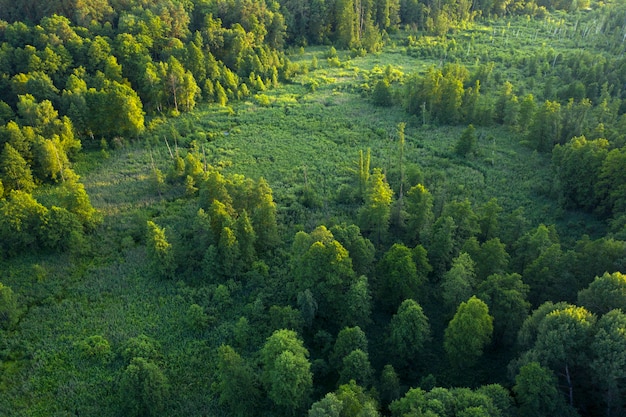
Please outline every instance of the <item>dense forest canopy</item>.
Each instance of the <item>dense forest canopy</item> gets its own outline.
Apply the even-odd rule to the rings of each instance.
[[[626,5],[619,1],[419,0],[103,0],[0,1],[0,415],[157,416],[433,416],[622,416],[626,409]]]

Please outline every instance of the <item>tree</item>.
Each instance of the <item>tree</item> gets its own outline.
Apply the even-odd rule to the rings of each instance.
[[[521,415],[528,416],[547,417],[557,415],[565,408],[560,394],[557,389],[557,380],[551,370],[541,366],[538,362],[531,362],[521,368],[515,379],[515,385],[513,388],[520,410]]]
[[[165,234],[165,230],[152,221],[147,221],[147,250],[152,269],[157,275],[168,278],[173,277],[175,266],[175,260],[173,256],[172,247],[170,243],[168,242]]]
[[[262,379],[268,393],[269,398],[278,406],[284,409],[289,413],[294,415],[307,405],[312,385],[312,376],[308,359],[308,352],[295,332],[283,329],[275,331],[267,340],[260,352],[263,369]]]
[[[17,323],[19,317],[19,313],[16,298],[11,288],[0,283],[0,329],[7,330],[11,330]]]
[[[358,385],[366,388],[370,386],[372,382],[373,372],[367,352],[365,352],[359,349],[355,349],[343,358],[341,367],[339,371],[339,383],[342,384],[348,383],[351,381],[355,381]]]
[[[560,104],[557,102],[546,100],[542,106],[534,113],[527,137],[527,140],[530,146],[540,152],[550,152],[559,139],[561,125]]]
[[[588,347],[591,343],[592,331],[596,321],[595,316],[582,307],[570,305],[563,308],[555,310],[547,314],[538,326],[537,338],[533,350],[541,363],[560,372],[565,376],[568,391],[569,405],[574,406],[573,378],[575,377],[574,368],[588,362]]]
[[[455,249],[454,244],[454,236],[457,227],[453,218],[449,216],[440,216],[433,226],[428,252],[430,262],[437,277],[441,277],[448,268],[452,260]]]
[[[246,210],[244,209],[235,222],[235,230],[236,238],[239,244],[240,255],[241,261],[244,267],[251,266],[256,259],[256,253],[255,244],[257,237],[250,218]]]
[[[125,415],[134,416],[160,416],[163,412],[169,396],[169,388],[168,379],[160,368],[155,364],[141,357],[134,357],[131,362],[125,369],[122,376],[120,386],[120,393],[124,401],[123,405],[127,414]]]
[[[505,248],[505,244],[501,243],[499,238],[492,238],[481,244],[479,250],[467,250],[476,264],[476,276],[479,282],[484,280],[489,276],[496,273],[506,273],[510,257]],[[466,244],[471,241],[474,237],[466,242]]]
[[[381,79],[375,84],[374,89],[372,93],[372,98],[374,105],[382,107],[389,107],[393,104],[391,91],[389,81],[385,79]]]
[[[254,229],[257,235],[256,244],[256,250],[259,255],[265,254],[279,243],[279,239],[276,218],[276,205],[273,199],[272,191],[269,185],[265,179],[261,177],[257,182],[256,187],[253,192],[253,198],[254,204],[252,209],[250,215]]]
[[[7,200],[0,200],[0,249],[5,255],[13,256],[24,250],[35,250],[39,248],[42,242],[42,233],[48,217],[48,209],[36,201],[30,194],[23,191],[13,190],[9,193]]]
[[[526,299],[529,289],[528,285],[524,284],[520,275],[514,273],[512,274],[494,274],[489,276],[486,280],[479,284],[477,291],[477,296],[487,304],[490,312],[494,318],[494,340],[499,343],[512,344],[515,340],[517,333],[527,316],[530,308],[530,304]]]
[[[411,250],[402,244],[394,244],[384,255],[377,265],[376,270],[376,290],[378,294],[378,298],[389,310],[394,311],[403,300],[410,298],[418,298],[420,288],[424,284],[423,277],[418,275],[416,267]]]
[[[462,133],[461,137],[460,137],[455,146],[455,153],[459,156],[463,157],[467,157],[471,153],[475,153],[476,149],[477,139],[474,126],[471,123]]]
[[[474,293],[477,283],[475,271],[475,264],[469,254],[462,252],[458,257],[453,260],[451,269],[444,274],[441,283],[441,292],[444,304],[449,311],[454,311],[462,301],[469,299]]]
[[[580,208],[591,213],[600,205],[600,197],[596,190],[602,166],[608,154],[609,141],[602,139],[589,141],[583,136],[573,137],[565,146],[558,144],[554,147],[552,161],[557,173],[560,191],[563,201],[563,205],[567,208]]]
[[[619,272],[615,272],[610,274],[608,272],[600,277],[596,277],[589,287],[583,290],[578,293],[578,303],[594,313],[600,315],[605,314],[614,309],[620,309],[626,312],[626,275]]]
[[[338,367],[342,364],[344,358],[353,351],[358,350],[367,353],[368,351],[368,343],[366,335],[358,325],[353,327],[345,327],[338,333],[332,354],[330,358],[330,362],[333,366]]]
[[[341,415],[341,417],[381,417],[377,410],[378,408],[376,401],[367,393],[366,393],[364,388],[360,386],[352,379],[349,383],[340,385],[336,392],[336,396],[343,404]]]
[[[407,237],[410,242],[419,242],[423,241],[431,226],[434,218],[433,211],[433,195],[421,184],[417,184],[409,189],[406,195],[405,204],[407,215]]]
[[[329,391],[323,398],[316,402],[312,404],[312,405],[308,412],[308,417],[340,417],[343,409],[343,402],[333,393]]]
[[[593,360],[590,365],[594,378],[604,390],[606,407],[606,416],[618,415],[624,399],[619,397],[624,387],[623,381],[626,377],[626,316],[622,310],[616,309],[605,314],[599,319],[596,326],[597,330],[594,336],[591,348]]]
[[[303,232],[298,234],[294,246],[294,266],[295,282],[299,291],[310,290],[319,307],[318,315],[331,323],[338,325],[344,324],[347,311],[345,307],[348,301],[347,296],[352,286],[356,281],[356,276],[352,268],[352,262],[345,248],[333,238],[332,234],[324,226],[320,226],[309,235]]]
[[[364,204],[359,211],[359,222],[361,226],[361,230],[367,231],[374,236],[376,242],[380,244],[386,235],[388,229],[390,217],[390,210],[393,193],[382,172],[379,168],[375,168],[366,185]]]
[[[346,324],[350,323],[362,326],[367,326],[371,321],[370,317],[372,310],[372,297],[370,293],[368,279],[365,275],[361,275],[352,283],[345,297],[345,305],[342,312],[343,314],[343,318],[342,323]]]
[[[501,206],[498,203],[496,198],[492,198],[478,210],[478,219],[480,230],[479,239],[483,242],[494,238],[500,235],[500,219],[499,221],[500,214],[503,210]]]
[[[455,315],[446,328],[444,338],[444,347],[451,362],[455,365],[460,367],[474,365],[482,353],[484,348],[491,339],[493,331],[493,317],[489,315],[489,310],[487,305],[483,301],[473,295],[467,302],[462,302],[459,306]]]
[[[0,156],[0,175],[6,193],[15,190],[27,192],[30,192],[36,187],[33,179],[32,173],[27,163],[21,155],[7,142],[4,146],[3,152]]]
[[[360,275],[370,275],[375,254],[375,250],[374,246],[370,240],[362,236],[360,229],[357,225],[352,224],[347,226],[341,225],[333,226],[330,230],[336,240],[347,250],[352,261],[354,271]]]
[[[622,149],[613,149],[607,155],[601,167],[598,184],[596,186],[596,193],[602,201],[598,211],[607,215],[626,211],[626,181],[623,175],[622,175],[626,166],[626,152]]]
[[[430,326],[427,318],[419,304],[413,300],[407,298],[400,306],[397,312],[392,318],[390,324],[390,340],[392,348],[396,353],[395,357],[399,359],[400,364],[411,363],[419,354],[430,339]]]

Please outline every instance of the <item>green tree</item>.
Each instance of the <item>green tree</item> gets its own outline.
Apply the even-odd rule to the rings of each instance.
[[[0,200],[0,247],[2,251],[9,256],[13,256],[24,250],[36,250],[40,245],[42,238],[41,234],[47,221],[48,213],[48,209],[36,201],[30,194],[23,191],[13,190],[9,194],[6,200]]]
[[[370,292],[368,279],[365,275],[361,275],[352,283],[345,297],[345,305],[342,312],[343,314],[343,323],[350,323],[362,326],[366,326],[371,323],[372,301],[372,297]]]
[[[259,255],[265,254],[279,243],[280,239],[278,234],[276,216],[276,205],[273,199],[272,191],[267,181],[260,177],[253,192],[253,198],[254,204],[252,209],[250,215],[254,229],[257,235],[256,244],[256,250]]]
[[[11,288],[0,283],[0,329],[11,330],[17,323],[19,316],[17,301],[15,296]]]
[[[375,168],[372,174],[367,181],[365,193],[365,200],[364,204],[359,211],[359,222],[362,230],[369,232],[375,239],[376,243],[381,243],[386,236],[389,224],[390,216],[390,209],[392,200],[393,192],[386,181],[385,177],[380,169]]]
[[[376,270],[376,290],[378,294],[378,298],[389,311],[394,311],[401,302],[406,299],[411,298],[417,299],[421,288],[424,283],[423,277],[418,275],[412,252],[409,248],[401,244],[394,244],[384,255],[377,265]]]
[[[275,331],[267,340],[260,352],[263,369],[262,379],[268,393],[268,397],[279,407],[284,409],[289,414],[296,415],[298,411],[308,406],[309,397],[312,386],[312,375],[308,359],[308,352],[295,332],[283,329]]]
[[[596,191],[596,185],[599,180],[601,168],[608,154],[609,141],[602,139],[589,141],[583,136],[573,137],[565,146],[558,144],[554,147],[552,161],[556,171],[563,203],[566,208],[580,208],[589,212],[594,211],[600,203],[600,199]]]
[[[256,254],[255,243],[257,237],[250,218],[246,210],[243,210],[235,222],[235,227],[234,229],[239,246],[240,252],[240,259],[245,268],[251,266],[256,259]]]
[[[560,104],[557,102],[546,100],[542,106],[536,110],[531,121],[527,137],[527,141],[532,148],[540,152],[550,152],[560,137],[561,121],[561,115]]]
[[[496,237],[500,235],[500,215],[503,210],[501,206],[498,203],[496,198],[492,198],[478,210],[478,219],[480,230],[479,239],[483,242]]]
[[[329,391],[323,398],[316,402],[312,404],[312,405],[308,412],[308,417],[340,417],[343,409],[343,402],[333,393]]]
[[[378,407],[376,401],[367,393],[366,393],[364,388],[360,386],[352,379],[348,384],[340,385],[336,392],[336,396],[343,403],[342,411],[340,415],[342,417],[381,417],[377,410]]]
[[[514,273],[512,274],[495,274],[491,275],[484,281],[480,283],[477,289],[477,296],[487,304],[490,312],[494,318],[494,342],[499,343],[512,344],[515,340],[517,333],[527,316],[530,308],[530,304],[526,299],[529,289],[528,285],[524,284],[520,275]]]
[[[373,371],[370,363],[368,353],[359,349],[355,349],[343,358],[341,367],[339,371],[339,384],[349,383],[351,381],[355,381],[360,386],[366,388],[371,385],[373,376]]]
[[[622,149],[613,149],[607,155],[600,170],[599,181],[596,187],[596,194],[600,197],[601,204],[597,211],[607,215],[626,212],[626,180],[623,174],[626,164],[626,152]]]
[[[433,195],[421,184],[417,184],[408,190],[405,200],[405,207],[407,214],[407,237],[409,242],[419,242],[423,241],[430,229],[434,220],[433,209]]]
[[[420,305],[412,299],[406,299],[400,306],[397,312],[392,318],[390,324],[390,340],[392,349],[397,354],[393,357],[398,358],[400,366],[406,363],[411,363],[422,351],[425,345],[430,339],[430,327],[429,322]]]
[[[471,123],[462,133],[461,137],[460,137],[455,146],[455,153],[462,157],[467,157],[471,153],[476,153],[477,139],[476,134],[474,126]]]
[[[357,350],[368,353],[368,343],[366,335],[358,325],[353,327],[345,327],[338,333],[332,353],[330,357],[330,364],[338,368],[343,363],[343,359],[351,352]]]
[[[167,240],[164,227],[162,228],[152,221],[147,221],[147,250],[152,270],[159,276],[167,278],[172,278],[174,273],[175,265],[175,260],[173,256],[172,246]]]
[[[157,365],[141,357],[134,357],[131,362],[124,370],[121,378],[120,387],[120,395],[124,400],[123,406],[127,415],[132,416],[159,416],[163,413],[169,397],[169,385],[167,377]]]
[[[521,415],[528,416],[546,417],[559,415],[565,407],[561,396],[557,388],[557,380],[551,370],[541,366],[538,362],[531,362],[521,368],[515,379],[515,384],[513,388],[520,410]]]
[[[592,333],[596,320],[595,316],[582,307],[570,305],[563,308],[554,310],[546,315],[539,325],[535,345],[533,349],[540,362],[564,375],[568,391],[567,395],[570,405],[574,405],[574,379],[576,375],[574,371],[575,367],[588,363],[588,348],[592,341]]]
[[[446,328],[444,338],[444,347],[451,362],[455,365],[460,367],[465,366],[473,366],[482,354],[484,347],[488,344],[491,339],[493,331],[493,317],[489,315],[489,310],[487,305],[483,301],[473,295],[467,302],[462,302],[459,306],[455,315]]]
[[[225,406],[234,416],[241,417],[251,416],[255,415],[261,397],[260,386],[260,381],[250,365],[229,345],[223,345],[218,348],[217,370],[215,388],[219,395],[219,401],[220,405]]]
[[[468,299],[472,296],[477,285],[475,270],[475,264],[469,254],[462,252],[458,257],[453,260],[451,269],[444,274],[441,283],[441,292],[444,303],[448,311],[455,311],[461,302]]]
[[[24,158],[7,142],[4,146],[3,152],[0,156],[0,175],[6,193],[15,190],[27,192],[34,190],[35,186],[31,170]]]
[[[531,94],[527,94],[520,103],[519,119],[519,123],[520,129],[522,133],[526,132],[531,123],[534,114],[536,110],[536,106],[534,96]]]
[[[360,229],[357,225],[352,224],[347,226],[341,225],[333,226],[330,230],[336,240],[347,250],[352,261],[354,271],[360,275],[370,275],[375,254],[375,250],[374,246],[370,240],[362,236]]]
[[[583,290],[578,293],[578,303],[594,313],[600,315],[605,314],[614,309],[620,309],[626,312],[626,275],[619,272],[615,272],[610,274],[607,272],[600,277],[596,277],[589,287]]]
[[[372,98],[374,105],[382,107],[389,107],[393,104],[392,99],[392,95],[390,85],[388,80],[382,79],[377,82],[374,87],[372,94]]]
[[[449,267],[454,255],[455,249],[454,237],[457,227],[453,218],[449,216],[440,216],[434,224],[433,227],[428,248],[428,254],[430,262],[437,277],[441,278],[443,274]]]
[[[221,232],[217,248],[221,274],[225,277],[239,277],[243,267],[241,260],[240,246],[235,234],[230,227],[224,227]]]
[[[626,316],[622,310],[616,309],[605,314],[598,320],[594,337],[591,345],[592,359],[590,366],[593,372],[594,378],[604,390],[604,396],[606,407],[606,416],[618,415],[623,405],[623,399],[620,395],[623,389],[626,376]]]

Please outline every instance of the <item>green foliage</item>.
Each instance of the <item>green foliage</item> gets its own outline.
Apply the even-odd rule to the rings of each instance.
[[[520,407],[520,412],[522,415],[545,416],[551,416],[561,412],[565,407],[561,396],[556,387],[557,381],[553,373],[548,369],[535,362],[531,362],[521,368],[515,379],[516,384],[513,389]]]
[[[469,299],[474,293],[477,283],[475,271],[475,263],[467,253],[462,252],[457,258],[453,259],[451,269],[444,274],[440,285],[442,298],[448,311],[455,311],[461,302]]]
[[[489,315],[489,310],[487,305],[483,301],[473,295],[467,302],[462,302],[459,306],[453,318],[449,323],[445,331],[444,343],[444,347],[452,364],[459,367],[463,367],[470,366],[476,363],[478,359],[482,354],[485,346],[490,342],[493,331],[493,317]]]
[[[390,340],[392,348],[396,353],[395,357],[399,364],[409,363],[417,357],[423,350],[425,345],[430,339],[431,334],[429,322],[420,305],[412,299],[406,299],[400,306],[397,312],[392,318],[390,324]]]
[[[474,126],[471,124],[462,132],[461,136],[455,146],[455,153],[462,157],[466,157],[470,154],[476,152],[476,147],[477,139]]]
[[[165,230],[152,221],[147,221],[147,251],[153,273],[164,278],[172,278],[173,276],[175,266],[171,244],[166,239]]]
[[[605,314],[614,309],[626,310],[626,275],[619,272],[610,274],[608,272],[601,276],[597,276],[588,288],[581,290],[578,294],[578,303],[594,313],[600,315]]]
[[[572,138],[567,144],[562,146],[558,144],[553,148],[553,164],[556,168],[561,192],[565,207],[574,207],[589,211],[595,210],[600,202],[596,185],[600,175],[600,171],[607,156],[609,143],[603,139],[589,141],[583,136]]]
[[[343,357],[342,365],[339,371],[339,383],[344,384],[354,380],[358,385],[366,388],[372,384],[373,370],[370,363],[368,353],[358,349],[357,349],[352,351],[347,355]]]
[[[134,357],[131,362],[123,371],[120,381],[120,396],[123,402],[123,407],[125,414],[131,416],[158,416],[163,412],[169,400],[169,385],[167,377],[157,365],[142,357]]]
[[[32,173],[25,159],[8,142],[4,144],[3,152],[0,155],[0,174],[6,194],[13,190],[28,192],[30,192],[36,187],[33,178]]]
[[[423,276],[418,274],[411,250],[402,244],[394,244],[384,255],[377,265],[376,270],[376,286],[379,299],[388,310],[393,311],[405,300],[409,298],[418,299],[420,294],[420,289],[424,283]]]
[[[80,350],[82,355],[88,359],[97,360],[103,362],[108,362],[112,356],[112,350],[109,341],[101,335],[94,335],[88,337],[77,343],[77,346]]]
[[[4,330],[10,330],[17,324],[19,317],[19,312],[16,298],[11,288],[0,283],[0,328]]]
[[[295,332],[283,329],[275,331],[267,340],[260,352],[263,369],[262,379],[270,399],[280,408],[292,413],[308,406],[309,397],[313,382],[308,359],[308,352]]]
[[[386,181],[385,177],[380,169],[375,168],[373,172],[367,181],[365,191],[364,204],[359,211],[359,221],[361,230],[369,233],[378,244],[386,237],[389,224],[390,214],[390,209],[392,200],[393,192]]]
[[[528,315],[530,304],[526,299],[529,289],[528,285],[524,284],[520,275],[515,273],[511,274],[495,274],[491,275],[484,281],[480,283],[477,289],[477,296],[487,304],[490,312],[494,319],[494,341],[502,343],[511,344],[514,342],[518,331]]]
[[[434,218],[433,211],[433,195],[421,184],[417,184],[409,189],[406,195],[405,202],[405,207],[407,214],[407,240],[410,242],[422,242],[427,237]]]
[[[597,329],[591,347],[593,360],[590,365],[595,379],[605,392],[605,400],[607,415],[620,410],[623,401],[619,394],[624,385],[622,381],[626,375],[626,316],[621,310],[617,309],[604,314],[597,322]]]
[[[235,416],[240,417],[251,416],[256,414],[258,404],[261,398],[260,383],[257,376],[248,362],[244,359],[230,346],[226,345],[222,345],[218,349],[217,369],[216,382],[214,389],[218,392],[220,404],[225,407]]]
[[[368,343],[366,335],[358,325],[354,327],[345,327],[338,333],[330,360],[331,364],[336,367],[339,367],[342,363],[345,357],[351,353],[352,351],[359,350],[365,353],[368,353]]]
[[[375,85],[372,94],[372,98],[373,102],[376,106],[387,107],[391,106],[393,103],[391,90],[389,82],[385,79],[378,81]]]

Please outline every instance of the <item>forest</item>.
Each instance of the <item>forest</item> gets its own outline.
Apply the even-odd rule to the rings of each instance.
[[[427,417],[626,416],[626,4],[620,0],[55,0],[0,0],[0,415],[10,417],[42,416]]]

